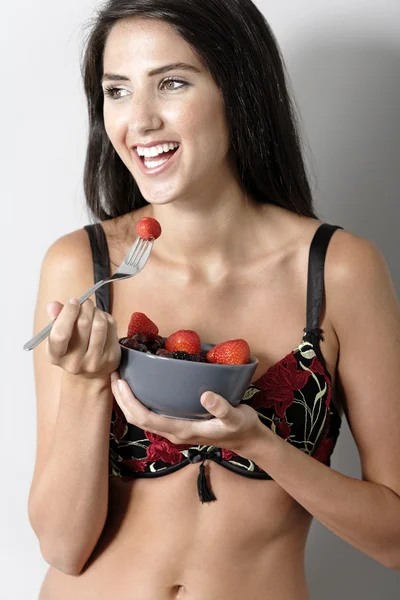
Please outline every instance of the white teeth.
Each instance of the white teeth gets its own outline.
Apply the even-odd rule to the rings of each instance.
[[[155,168],[162,165],[163,164],[169,160],[167,159],[163,159],[159,161],[144,161],[144,164],[147,169],[150,169]]]
[[[165,152],[168,152],[175,149],[179,147],[179,143],[174,143],[170,142],[172,143],[167,143],[149,148],[145,148],[143,147],[137,146],[136,150],[139,156],[150,158],[153,158]]]

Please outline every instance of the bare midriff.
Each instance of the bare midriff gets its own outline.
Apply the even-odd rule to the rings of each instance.
[[[304,571],[304,552],[311,516],[273,481],[247,479],[209,461],[205,465],[217,501],[201,505],[197,493],[198,465],[189,465],[174,473],[161,477],[124,482],[117,478],[111,478],[108,517],[101,537],[83,572],[77,576],[66,575],[54,568],[50,568],[41,589],[39,600],[148,600],[309,600]]]

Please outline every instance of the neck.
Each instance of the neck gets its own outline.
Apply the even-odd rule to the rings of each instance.
[[[163,231],[162,235],[157,242],[157,254],[182,267],[188,266],[194,268],[212,264],[228,267],[239,258],[247,258],[242,254],[251,252],[255,235],[257,235],[257,214],[262,208],[249,199],[238,185],[233,185],[228,188],[202,198],[178,200],[166,205],[152,205],[148,207],[147,214],[159,220],[162,225]]]

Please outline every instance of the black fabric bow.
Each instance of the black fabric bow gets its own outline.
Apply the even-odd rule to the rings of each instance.
[[[220,448],[211,448],[210,450],[204,449],[206,450],[200,450],[192,448],[188,450],[188,459],[191,464],[195,464],[198,463],[203,462],[208,459],[218,462],[222,461],[222,452]]]

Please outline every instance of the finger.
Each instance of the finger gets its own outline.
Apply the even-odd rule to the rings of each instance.
[[[129,423],[145,428],[146,418],[146,410],[149,412],[147,408],[142,405],[143,411],[139,410],[135,407],[135,403],[141,404],[132,393],[127,383],[121,379],[112,377],[111,382],[111,386],[113,394],[125,417],[128,422]],[[112,375],[116,373],[115,371]]]
[[[117,328],[117,323],[114,317],[113,317],[108,313],[102,313],[106,316],[108,324],[108,331],[105,348],[104,349],[104,353],[111,352],[115,351],[115,347],[119,348],[119,338]]]
[[[73,327],[70,344],[68,349],[70,354],[74,356],[78,362],[82,360],[88,349],[95,309],[94,302],[90,299],[80,306],[80,311]]]
[[[85,363],[89,366],[91,365],[95,368],[102,358],[107,340],[109,326],[107,317],[104,312],[95,307],[91,326],[91,330],[86,353],[85,358]]]
[[[158,414],[150,410],[146,407],[135,397],[126,381],[121,379],[112,383],[112,389],[115,397],[128,422],[137,426],[144,430],[164,436],[166,435],[175,435],[178,431],[182,424],[180,420],[173,420]],[[188,427],[186,421],[184,426]]]
[[[47,304],[46,309],[48,314],[51,319],[56,319],[62,310],[62,309],[64,305],[61,303],[57,301],[51,301]]]
[[[234,408],[226,399],[219,395],[209,391],[202,394],[201,399],[201,403],[208,412],[225,423],[227,425],[234,425],[237,421],[237,415]]]
[[[74,326],[80,312],[80,305],[77,299],[74,298],[64,305],[55,322],[48,338],[47,349],[49,354],[52,359],[58,359],[64,356],[67,352],[73,332]]]
[[[117,370],[110,374],[111,383],[114,384],[120,377],[119,371]]]

